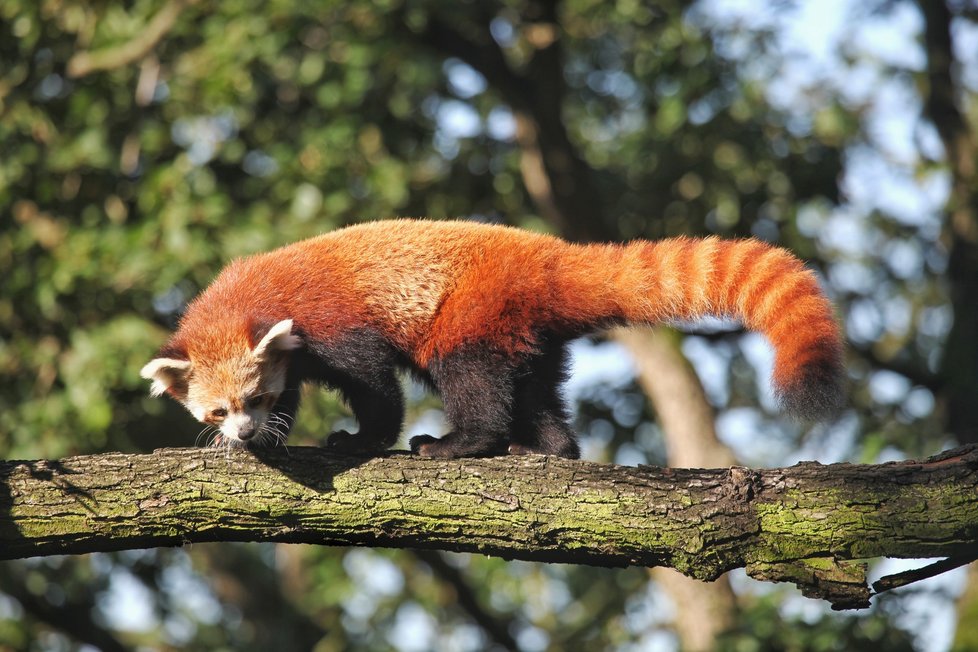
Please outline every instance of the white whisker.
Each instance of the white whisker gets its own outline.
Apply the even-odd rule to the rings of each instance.
[[[207,424],[201,430],[195,438],[195,446],[201,446],[202,439],[206,442],[205,446],[209,446],[213,445],[213,440],[217,430],[214,426]]]
[[[270,413],[266,421],[259,432],[263,442],[267,440],[271,446],[283,446],[288,453],[288,448],[285,444],[287,440],[290,423],[282,416],[288,416],[277,413]]]

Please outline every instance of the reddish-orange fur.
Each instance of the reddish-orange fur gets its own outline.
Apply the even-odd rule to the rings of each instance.
[[[309,342],[328,349],[362,330],[379,333],[412,368],[423,372],[438,361],[473,347],[516,361],[539,354],[545,338],[565,340],[607,325],[693,319],[708,315],[739,318],[750,329],[764,333],[776,349],[773,383],[789,407],[808,416],[836,406],[841,394],[841,340],[831,306],[814,277],[792,254],[758,241],[682,238],[613,245],[568,243],[557,238],[510,228],[473,223],[393,220],[350,227],[232,263],[190,307],[163,356],[188,359],[201,368],[218,366],[253,347],[263,325],[293,319],[295,331]],[[233,372],[210,374],[230,385],[214,392],[234,392]],[[824,391],[812,385],[830,384]]]

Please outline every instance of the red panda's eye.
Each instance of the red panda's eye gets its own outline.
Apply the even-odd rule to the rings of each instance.
[[[256,408],[263,404],[264,400],[264,395],[259,395],[248,398],[245,405],[249,408]]]
[[[227,416],[227,410],[223,408],[219,408],[211,411],[211,417],[217,419],[222,419]]]

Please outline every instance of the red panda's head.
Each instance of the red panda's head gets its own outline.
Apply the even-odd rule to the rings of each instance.
[[[210,350],[204,355],[195,355],[192,349],[186,359],[171,357],[158,357],[142,367],[141,376],[152,381],[150,392],[155,396],[167,393],[180,402],[201,422],[219,429],[222,442],[229,444],[243,444],[267,434],[274,438],[277,432],[288,431],[288,424],[274,422],[271,411],[285,388],[288,352],[301,346],[301,339],[292,333],[293,320],[287,319],[274,324],[255,346],[227,346],[219,355]]]

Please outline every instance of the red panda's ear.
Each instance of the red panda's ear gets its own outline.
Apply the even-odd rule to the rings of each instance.
[[[292,333],[293,320],[287,319],[279,322],[272,326],[269,330],[253,349],[253,354],[258,358],[263,358],[276,351],[285,351],[299,348],[302,344],[301,339],[296,335]]]
[[[186,381],[192,363],[188,360],[183,360],[168,358],[156,358],[147,364],[141,369],[140,374],[143,378],[153,381],[150,390],[151,396],[158,396],[168,391],[176,395],[186,391]]]

